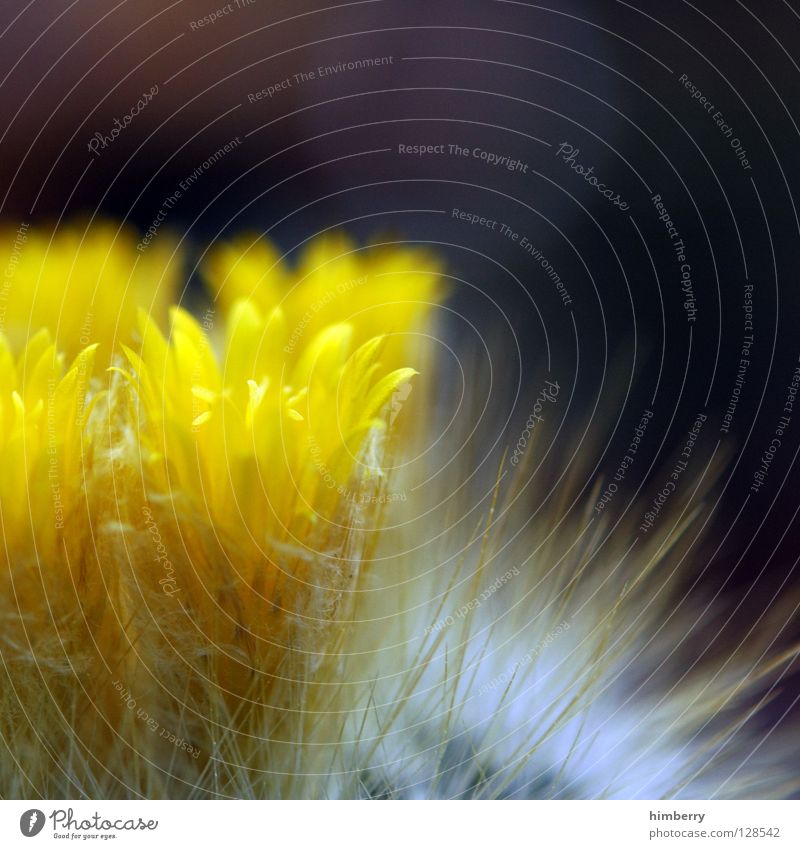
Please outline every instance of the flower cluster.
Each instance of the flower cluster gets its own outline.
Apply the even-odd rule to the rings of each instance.
[[[797,662],[797,646],[777,647],[776,638],[796,611],[796,595],[772,606],[746,635],[718,602],[698,603],[704,560],[698,518],[716,483],[713,466],[662,505],[658,532],[640,536],[641,500],[620,516],[596,509],[604,484],[586,434],[541,458],[532,442],[519,465],[502,449],[519,438],[498,405],[481,404],[482,362],[459,350],[465,381],[461,398],[453,388],[452,364],[432,356],[433,306],[443,297],[442,268],[428,251],[388,242],[360,247],[341,234],[316,238],[290,263],[264,238],[243,237],[214,245],[200,260],[207,295],[182,289],[179,254],[164,232],[144,256],[135,251],[135,235],[105,224],[48,234],[23,226],[5,233],[8,254],[0,296],[0,710],[0,790],[5,797],[500,798],[780,796],[798,792],[796,727],[779,720],[765,733],[766,705]],[[560,383],[547,380],[548,388],[527,402],[545,439]]]
[[[215,302],[201,322],[175,302],[179,285],[177,253],[172,245],[138,258],[131,235],[106,225],[48,235],[30,231],[14,257],[0,348],[0,509],[5,545],[1,556],[3,677],[0,729],[23,756],[21,775],[43,793],[54,787],[72,796],[107,769],[122,779],[130,752],[193,783],[212,755],[216,737],[248,733],[249,724],[272,714],[279,725],[296,692],[325,663],[335,621],[346,618],[352,588],[377,533],[393,398],[416,375],[415,344],[440,287],[438,263],[424,251],[389,245],[361,248],[336,236],[310,243],[296,267],[278,260],[275,248],[263,240],[219,245],[209,253],[203,272]],[[190,743],[202,756],[182,765],[174,749],[148,734],[119,700],[115,682],[136,693],[153,720]],[[53,770],[47,753],[60,748],[71,753],[67,775]],[[331,488],[320,467],[340,485]]]

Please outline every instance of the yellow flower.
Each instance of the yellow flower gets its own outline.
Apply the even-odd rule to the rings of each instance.
[[[117,342],[129,342],[136,325],[137,308],[143,308],[160,321],[166,314],[167,306],[175,302],[182,260],[173,240],[162,236],[143,252],[138,252],[135,235],[126,228],[104,221],[82,227],[73,225],[52,231],[23,224],[15,229],[7,226],[0,231],[0,260],[3,270],[0,292],[0,331],[5,333],[14,351],[22,350],[29,338],[43,328],[49,330],[59,351],[71,358],[90,344],[101,343],[103,357],[108,360]]]
[[[201,633],[213,629],[229,654],[219,671],[228,686],[243,692],[256,669],[267,674],[267,688],[293,645],[313,652],[325,647],[316,641],[355,575],[368,530],[378,511],[362,508],[363,494],[380,489],[386,425],[384,412],[393,394],[417,373],[409,366],[389,371],[379,360],[383,339],[376,336],[354,349],[352,324],[334,324],[323,329],[294,355],[281,354],[286,334],[278,309],[266,316],[245,300],[233,306],[220,360],[201,326],[186,311],[174,308],[168,342],[145,314],[141,314],[141,353],[125,348],[129,366],[120,369],[132,389],[137,438],[135,458],[147,511],[172,555],[171,586],[191,601],[193,624]],[[198,564],[208,564],[208,572],[198,576]]]
[[[750,719],[797,657],[796,648],[777,655],[772,643],[792,612],[793,598],[767,615],[765,629],[740,641],[729,657],[706,652],[707,628],[681,598],[698,557],[692,525],[713,483],[713,472],[676,496],[661,518],[669,534],[635,542],[641,509],[593,518],[584,485],[596,461],[585,440],[537,464],[537,481],[556,482],[544,501],[531,473],[534,445],[517,467],[510,463],[473,382],[452,424],[437,433],[437,412],[419,391],[402,418],[418,418],[419,432],[399,431],[393,421],[411,380],[442,381],[436,370],[414,377],[431,358],[431,305],[443,296],[439,266],[426,252],[386,246],[360,250],[340,235],[312,242],[294,271],[265,240],[216,246],[204,267],[220,308],[196,318],[174,305],[163,328],[156,314],[160,280],[143,278],[134,288],[106,279],[106,265],[132,281],[143,269],[110,232],[95,239],[91,262],[74,235],[56,236],[57,252],[16,237],[2,295],[0,346],[0,704],[0,789],[6,797],[495,797],[770,796],[797,792],[790,727],[766,737]],[[416,493],[408,502],[387,506],[398,491]],[[79,335],[88,309],[95,317],[90,334]]]
[[[62,560],[60,541],[64,527],[70,523],[81,506],[84,425],[92,405],[88,398],[96,345],[85,348],[67,370],[64,366],[64,355],[57,352],[47,329],[42,329],[32,337],[16,361],[4,334],[0,334],[0,466],[3,470],[0,480],[0,502],[6,551],[10,568],[25,576],[36,567],[36,557],[49,566]],[[38,552],[29,551],[34,541]]]
[[[404,363],[406,352],[413,351],[417,356],[428,347],[423,338],[430,306],[441,301],[444,291],[441,260],[428,250],[396,245],[390,242],[360,247],[343,233],[335,232],[311,241],[301,253],[296,269],[292,269],[273,244],[256,236],[241,236],[229,243],[221,243],[210,251],[203,270],[208,287],[223,310],[229,310],[240,298],[252,301],[267,315],[278,306],[285,324],[286,336],[285,348],[290,353],[303,340],[315,335],[326,326],[348,321],[353,329],[352,345],[358,346],[373,336],[376,327],[387,337],[382,359],[396,367]]]
[[[361,568],[376,542],[392,399],[418,372],[395,358],[414,347],[394,344],[378,331],[385,288],[375,279],[369,259],[361,259],[373,314],[326,315],[295,330],[281,306],[240,299],[229,304],[219,322],[210,308],[200,322],[179,307],[172,307],[165,335],[145,307],[124,334],[105,324],[102,338],[113,347],[113,365],[104,373],[92,369],[97,345],[84,346],[68,370],[46,324],[14,358],[13,345],[0,333],[0,453],[5,473],[0,484],[0,512],[6,537],[2,594],[4,675],[0,731],[18,741],[27,774],[55,795],[71,795],[70,781],[94,783],[104,768],[123,776],[132,750],[156,766],[137,792],[163,793],[149,784],[167,764],[179,781],[195,782],[223,740],[227,757],[253,729],[273,725],[301,734],[290,706],[326,661],[341,633],[335,622],[348,616]],[[427,294],[394,313],[392,332],[424,325],[435,293],[437,274],[427,269]],[[53,727],[46,743],[71,752],[70,778],[51,774],[38,727],[45,722]],[[321,296],[319,279],[289,283],[292,315]],[[31,729],[18,727],[19,707],[38,718]],[[61,312],[82,311],[88,299],[67,300]],[[128,300],[116,304],[127,324]],[[392,264],[384,253],[375,268]]]

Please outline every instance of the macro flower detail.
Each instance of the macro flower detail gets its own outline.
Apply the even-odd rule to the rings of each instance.
[[[0,244],[7,253],[3,285],[0,291],[0,330],[5,333],[13,350],[18,351],[43,327],[49,330],[57,350],[70,358],[91,344],[100,343],[102,357],[109,361],[119,343],[129,342],[136,327],[137,309],[142,308],[160,321],[179,295],[178,281],[182,272],[183,256],[175,243],[167,236],[145,255],[137,253],[134,233],[108,220],[80,226],[76,224],[53,229],[22,224],[14,231],[7,227],[0,231]]]
[[[251,302],[239,302],[233,307],[219,363],[201,326],[184,310],[172,310],[169,342],[145,315],[141,315],[141,355],[126,347],[127,367],[118,368],[128,387],[118,385],[111,396],[132,405],[138,439],[135,448],[142,493],[161,528],[176,532],[168,548],[182,554],[175,563],[182,601],[192,599],[192,623],[202,634],[221,626],[233,648],[227,658],[245,679],[257,668],[267,690],[292,647],[300,646],[311,657],[321,651],[317,640],[357,572],[361,549],[374,522],[374,513],[361,508],[359,494],[382,485],[381,461],[387,425],[382,413],[393,392],[417,373],[409,367],[388,371],[379,361],[382,339],[378,336],[352,350],[353,327],[346,324],[331,325],[318,333],[288,367],[280,352],[285,335],[279,309],[264,317]],[[198,563],[209,565],[208,575],[192,574]]]
[[[80,298],[34,309],[39,328],[24,337],[0,332],[0,517],[3,533],[0,651],[0,732],[15,748],[0,759],[6,793],[49,797],[420,798],[600,798],[780,795],[795,785],[780,750],[791,750],[785,733],[758,744],[758,713],[797,655],[754,638],[727,663],[706,655],[705,623],[675,603],[692,572],[696,506],[714,488],[714,471],[665,506],[661,521],[673,529],[664,537],[636,538],[637,510],[612,527],[608,514],[588,520],[604,481],[587,496],[576,492],[580,469],[563,483],[559,502],[584,505],[558,516],[534,507],[534,440],[514,463],[477,403],[482,370],[476,361],[461,421],[441,424],[451,374],[434,353],[435,307],[448,293],[441,262],[427,251],[383,243],[360,247],[342,235],[311,242],[295,266],[263,239],[243,238],[211,248],[202,271],[214,301],[194,312],[173,303],[161,322],[152,285],[141,298],[117,292],[118,321],[104,311],[90,343],[59,347],[60,329],[86,310],[100,266],[85,267]],[[562,386],[549,380],[551,402],[537,435],[560,407]],[[111,266],[128,268],[130,244]],[[668,640],[655,639],[664,621],[672,623]],[[559,457],[541,474],[557,479]],[[763,763],[771,764],[770,782],[759,779]],[[63,242],[59,262],[71,264]]]
[[[418,372],[398,363],[404,344],[373,333],[373,318],[338,311],[333,322],[310,322],[291,341],[284,306],[240,298],[229,305],[219,323],[210,307],[202,324],[181,307],[172,307],[166,334],[146,309],[156,292],[145,298],[131,327],[126,295],[116,304],[121,325],[94,326],[112,364],[104,371],[94,366],[99,343],[84,346],[68,369],[50,334],[68,307],[51,299],[34,315],[43,326],[16,357],[6,335],[0,335],[3,383],[0,389],[0,452],[5,470],[0,491],[5,540],[3,657],[5,661],[4,733],[28,739],[25,779],[73,793],[134,751],[161,769],[174,765],[178,782],[191,787],[217,747],[239,746],[247,729],[286,724],[285,712],[326,661],[328,647],[339,639],[335,624],[346,619],[360,570],[375,541],[392,399]],[[72,265],[80,270],[81,297],[71,302],[80,313],[104,281],[101,268],[84,263],[77,236],[60,239],[53,262],[67,263],[63,244],[76,244]],[[317,278],[295,284],[288,309],[293,319],[305,302],[317,314],[323,289]],[[431,301],[407,304],[392,327],[398,334],[423,320]],[[52,775],[46,754],[55,737],[74,760],[67,773]],[[18,728],[20,708],[25,716],[50,717],[56,728],[45,743],[37,727]],[[121,257],[100,237],[94,255],[108,251],[111,268],[126,263],[127,243]],[[192,759],[175,766],[175,739]],[[375,309],[386,290],[371,295]],[[436,279],[433,267],[417,273]],[[429,299],[435,285],[426,278]]]
[[[404,364],[403,356],[412,349],[417,357],[425,356],[427,345],[416,336],[428,330],[427,319],[433,306],[441,301],[446,291],[441,260],[430,250],[400,246],[388,240],[360,247],[344,233],[328,233],[309,243],[301,251],[296,266],[292,267],[270,242],[255,235],[241,236],[210,248],[202,268],[207,287],[225,312],[242,299],[251,301],[267,314],[278,306],[285,325],[284,352],[288,354],[326,326],[348,322],[352,328],[354,346],[367,342],[377,327],[385,336],[383,359],[396,367]]]

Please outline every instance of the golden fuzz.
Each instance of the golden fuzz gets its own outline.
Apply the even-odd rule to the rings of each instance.
[[[764,736],[759,711],[798,653],[777,653],[770,640],[793,613],[791,597],[727,658],[707,655],[709,620],[680,596],[697,563],[696,505],[713,485],[713,471],[673,501],[663,523],[674,531],[634,547],[636,510],[613,526],[608,515],[592,520],[583,490],[596,461],[590,450],[576,448],[567,468],[545,468],[540,479],[559,481],[545,501],[529,474],[533,451],[513,467],[479,402],[480,367],[467,360],[470,382],[455,419],[445,423],[449,381],[433,353],[433,308],[446,293],[439,261],[427,251],[386,243],[360,247],[339,233],[313,240],[291,264],[267,240],[245,236],[213,247],[199,265],[212,300],[192,315],[180,306],[177,252],[163,235],[140,254],[130,235],[106,225],[42,234],[23,228],[5,234],[9,252],[0,300],[0,732],[0,788],[6,797],[491,797],[525,798],[779,796],[797,792],[795,735],[788,726]]]
[[[69,796],[111,774],[123,776],[132,750],[156,767],[152,776],[104,785],[103,793],[157,792],[167,766],[190,787],[212,758],[216,738],[247,733],[253,722],[289,723],[284,710],[327,656],[335,622],[376,539],[392,398],[417,374],[409,334],[422,329],[439,290],[439,267],[426,253],[405,248],[373,248],[353,256],[339,238],[311,245],[296,273],[284,267],[267,292],[233,245],[217,247],[206,269],[211,290],[226,296],[199,321],[175,305],[164,328],[158,317],[164,290],[177,292],[163,255],[133,256],[132,242],[107,226],[84,237],[69,229],[52,238],[29,232],[14,260],[4,334],[0,332],[0,507],[5,544],[2,565],[4,687],[0,729],[23,753],[18,790]],[[70,765],[53,769],[48,750],[68,750]],[[273,256],[273,247],[260,242],[251,250]],[[51,725],[47,742],[37,733],[42,721]]]
[[[0,303],[0,328],[14,351],[20,351],[38,331],[45,328],[50,332],[57,350],[71,359],[81,350],[94,343],[101,344],[103,357],[107,363],[118,344],[132,341],[138,309],[143,308],[158,321],[163,321],[167,307],[180,297],[179,285],[182,268],[182,255],[175,242],[166,236],[144,252],[137,251],[136,234],[107,220],[81,228],[76,226],[54,229],[33,229],[24,223],[15,230],[7,226],[0,229],[0,249],[6,252]]]

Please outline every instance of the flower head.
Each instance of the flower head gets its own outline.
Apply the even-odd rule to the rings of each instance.
[[[426,279],[427,299],[415,299],[396,312],[391,344],[368,312],[323,314],[292,336],[281,299],[294,317],[305,303],[316,318],[322,285],[312,277],[294,282],[277,304],[240,298],[227,305],[219,321],[211,307],[200,322],[178,306],[171,308],[166,333],[142,307],[130,328],[126,295],[117,302],[124,334],[108,321],[97,331],[111,348],[112,366],[104,373],[93,368],[97,344],[82,347],[69,369],[48,328],[61,326],[56,315],[36,314],[43,327],[16,358],[5,336],[0,337],[5,382],[0,388],[0,454],[9,473],[3,478],[0,501],[6,538],[4,613],[8,684],[5,716],[15,715],[14,702],[44,716],[73,714],[68,730],[61,725],[64,745],[73,749],[91,740],[125,760],[114,739],[161,764],[174,760],[174,750],[151,732],[157,726],[191,743],[177,773],[191,775],[197,761],[208,763],[215,738],[238,738],[256,723],[283,721],[294,694],[322,666],[339,635],[334,624],[346,617],[356,580],[377,535],[380,510],[374,495],[382,489],[392,396],[413,378],[412,348],[402,334],[428,314],[437,273],[432,266],[413,271]],[[380,311],[386,290],[371,274],[374,265],[361,260],[371,308]],[[94,286],[104,287],[100,269],[81,278],[80,312]],[[97,772],[91,756],[81,756],[74,780],[88,780]],[[35,728],[29,746],[41,754]],[[376,267],[383,269],[392,261],[383,253]],[[146,704],[145,718],[129,706]],[[89,687],[82,676],[95,668]]]
[[[14,351],[20,351],[38,331],[45,328],[50,332],[56,349],[70,358],[91,344],[101,343],[103,357],[108,361],[119,342],[130,342],[136,327],[137,310],[142,307],[159,322],[165,317],[167,306],[177,299],[182,257],[174,242],[165,235],[145,253],[137,252],[135,236],[130,230],[106,220],[82,226],[75,224],[53,230],[22,224],[15,230],[7,226],[0,231],[0,250],[7,252],[2,264],[5,271],[0,298],[0,328]]]
[[[440,266],[427,252],[384,244],[361,249],[340,235],[312,242],[295,268],[260,238],[216,245],[203,270],[215,301],[200,318],[174,304],[163,323],[155,311],[163,269],[130,288],[143,266],[108,233],[85,244],[57,236],[48,250],[17,245],[0,342],[0,521],[0,735],[13,744],[0,759],[3,792],[10,796],[460,797],[763,796],[794,792],[789,733],[761,738],[752,720],[797,653],[775,654],[768,627],[721,660],[706,654],[705,621],[679,602],[679,589],[693,573],[695,500],[714,474],[672,500],[660,518],[673,532],[636,541],[635,519],[588,518],[581,507],[591,452],[574,449],[569,472],[531,474],[533,443],[516,464],[487,446],[499,444],[486,406],[442,427],[425,390],[411,400],[417,431],[398,428],[394,420],[411,380],[442,386],[431,345],[432,307],[443,295]],[[105,297],[90,334],[80,335],[82,316]],[[387,494],[389,478],[416,497],[397,504]],[[558,481],[535,508],[541,479]],[[473,384],[466,399],[480,408]]]

